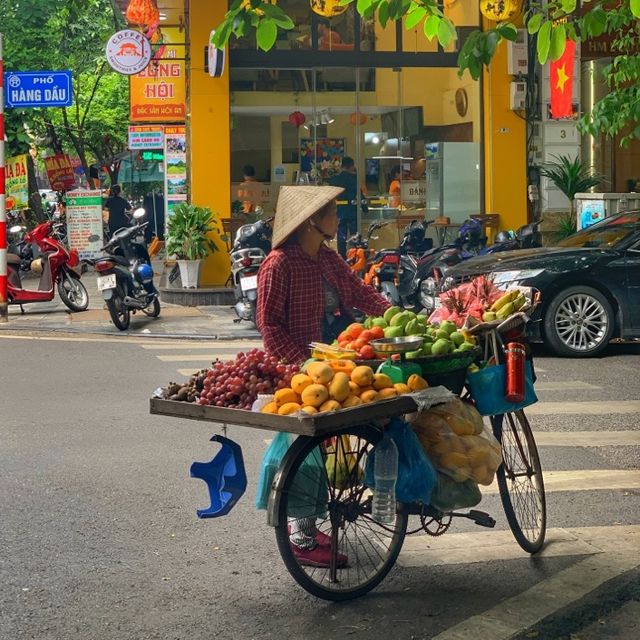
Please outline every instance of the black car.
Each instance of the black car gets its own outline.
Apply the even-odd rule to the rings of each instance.
[[[631,339],[640,337],[640,211],[629,211],[610,217],[563,240],[551,248],[539,248],[472,258],[452,268],[448,273],[444,285],[445,290],[480,274],[490,274],[501,288],[508,283],[535,287],[542,293],[541,302],[532,315],[532,340],[543,341],[558,355],[572,357],[594,356],[602,351],[612,339]]]

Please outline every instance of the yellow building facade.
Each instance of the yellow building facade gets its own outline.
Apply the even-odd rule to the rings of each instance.
[[[258,52],[252,40],[230,42],[223,76],[212,78],[205,68],[205,51],[211,30],[221,22],[227,5],[224,1],[188,0],[185,16],[188,37],[187,128],[191,202],[218,211],[221,217],[242,219],[260,214],[273,215],[279,187],[284,184],[328,182],[345,155],[354,159],[363,196],[358,205],[358,219],[363,233],[371,222],[382,218],[389,223],[375,241],[388,246],[399,241],[404,223],[410,219],[449,220],[450,225],[440,229],[454,235],[457,226],[472,214],[498,214],[500,229],[516,228],[527,222],[526,177],[526,136],[524,120],[510,109],[510,85],[513,79],[507,72],[507,53],[503,46],[480,83],[457,75],[455,50],[445,51],[426,41],[421,32],[390,23],[384,31],[379,25],[359,19],[352,5],[345,14],[326,22],[316,17],[303,0],[279,0],[296,25],[291,32],[282,33],[271,53]],[[229,259],[223,242],[220,249],[207,260],[201,277],[203,286],[223,286],[229,274]],[[479,17],[474,3],[454,2],[447,9],[461,30],[477,28]],[[252,169],[250,180],[260,183],[248,197],[242,186]]]

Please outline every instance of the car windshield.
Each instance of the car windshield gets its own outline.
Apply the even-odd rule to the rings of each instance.
[[[566,238],[559,242],[556,246],[563,247],[583,247],[587,248],[612,247],[634,234],[640,231],[640,212],[632,212],[619,215],[605,220]]]

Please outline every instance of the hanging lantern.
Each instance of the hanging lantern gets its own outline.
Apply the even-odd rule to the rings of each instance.
[[[160,13],[155,1],[156,0],[130,0],[130,2],[125,13],[127,20],[129,24],[144,25],[150,25],[158,23],[160,20]]]
[[[346,11],[349,5],[341,5],[339,0],[310,0],[310,5],[313,12],[323,17],[331,18],[340,15]]]
[[[288,120],[290,123],[298,128],[306,121],[306,117],[302,112],[298,111],[291,112],[288,117]]]
[[[355,112],[350,115],[350,120],[351,124],[355,126],[357,121],[361,126],[366,123],[368,119],[366,114],[365,114],[361,112]]]
[[[480,10],[483,16],[492,21],[497,22],[508,20],[520,13],[522,9],[522,0],[480,0]]]

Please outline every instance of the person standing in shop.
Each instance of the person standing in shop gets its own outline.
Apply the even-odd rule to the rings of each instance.
[[[358,189],[358,182],[354,160],[348,156],[343,156],[341,164],[341,172],[335,176],[331,177],[328,182],[332,186],[338,187],[344,190],[343,194],[338,200],[338,216],[339,222],[337,239],[338,253],[344,258],[346,258],[347,246],[347,239],[358,231],[357,218],[357,204],[358,192],[362,199],[365,194],[363,188]],[[365,205],[362,210],[367,210]]]

